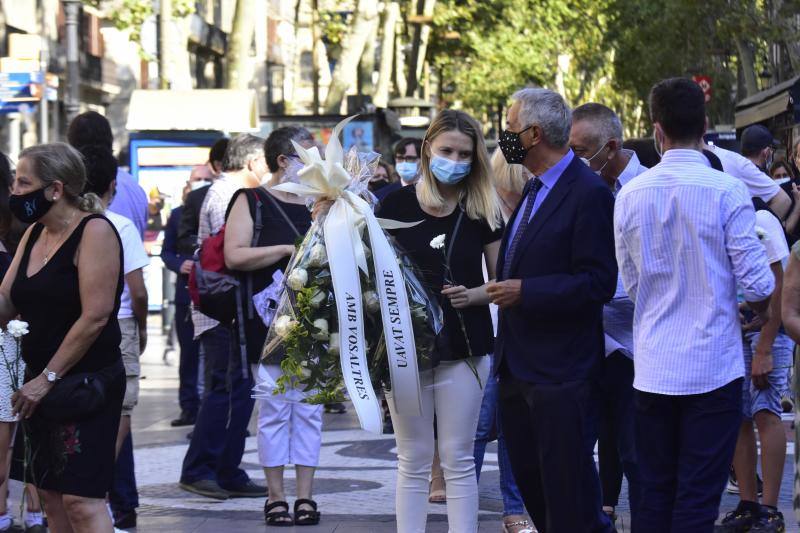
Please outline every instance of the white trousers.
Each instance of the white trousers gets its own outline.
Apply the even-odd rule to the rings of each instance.
[[[314,467],[318,466],[321,443],[322,419],[323,405],[313,405],[301,402],[302,396],[295,391],[287,391],[287,394],[280,394],[257,400],[258,408],[258,445],[259,459],[262,467],[276,467],[290,464]],[[252,365],[253,374],[258,381],[259,373],[267,372],[275,380],[282,374],[279,365]]]
[[[465,361],[441,363],[438,367],[421,373],[423,417],[398,416],[396,412],[391,391],[387,396],[396,438],[398,458],[398,470],[396,494],[397,533],[425,533],[431,468],[434,454],[434,413],[436,413],[439,456],[446,483],[447,512],[450,533],[477,533],[479,500],[474,458],[474,442],[483,393],[474,374]],[[471,359],[480,376],[481,384],[485,385],[489,372],[490,358],[485,356]]]

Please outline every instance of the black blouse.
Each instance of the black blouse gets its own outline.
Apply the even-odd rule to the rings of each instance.
[[[470,356],[457,312],[441,292],[446,279],[445,256],[451,247],[449,264],[452,275],[452,284],[473,288],[484,284],[483,261],[484,246],[502,239],[502,227],[492,231],[486,219],[472,220],[463,212],[454,241],[453,234],[462,210],[458,208],[450,215],[439,217],[428,214],[422,210],[416,196],[416,187],[409,186],[392,193],[382,201],[377,216],[404,222],[423,221],[414,227],[389,231],[404,252],[409,256],[421,275],[422,281],[434,296],[438,298],[442,306],[444,317],[444,326],[442,334],[447,341],[436,359],[440,361],[462,360]],[[473,356],[482,356],[492,353],[494,337],[491,317],[488,305],[466,307],[460,310]],[[441,234],[445,234],[445,243],[442,249],[431,248],[431,241]]]

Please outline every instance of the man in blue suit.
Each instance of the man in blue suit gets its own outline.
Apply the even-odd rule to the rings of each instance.
[[[500,307],[497,341],[495,345],[495,369],[500,385],[499,408],[514,474],[529,513],[541,533],[589,533],[614,531],[609,519],[601,510],[600,485],[592,454],[598,428],[596,408],[597,380],[604,352],[602,309],[614,294],[617,276],[613,234],[613,197],[607,185],[568,148],[572,112],[558,93],[544,89],[523,89],[514,95],[514,103],[508,113],[508,129],[501,134],[499,145],[509,164],[523,164],[532,174],[515,213],[510,217],[498,260],[498,281],[487,289],[492,301]]]

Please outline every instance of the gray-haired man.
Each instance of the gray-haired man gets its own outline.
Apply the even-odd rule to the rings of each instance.
[[[602,488],[603,510],[613,518],[621,488],[623,471],[628,481],[628,491],[632,521],[637,514],[639,499],[639,479],[636,463],[634,436],[633,382],[634,376],[633,353],[633,324],[634,306],[626,292],[619,276],[614,297],[603,309],[603,324],[605,336],[605,356],[601,385],[600,424],[598,451],[600,483]],[[641,164],[635,152],[622,148],[623,134],[621,121],[613,110],[599,103],[588,103],[573,109],[570,145],[576,155],[584,159],[593,171],[601,176],[615,194],[632,179],[648,169]]]

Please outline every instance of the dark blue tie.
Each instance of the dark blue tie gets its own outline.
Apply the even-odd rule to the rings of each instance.
[[[507,280],[510,275],[511,265],[519,244],[528,225],[537,195],[543,184],[539,178],[534,177],[527,182],[523,194],[523,200],[525,203],[520,222],[508,248],[503,269],[502,278]]]

